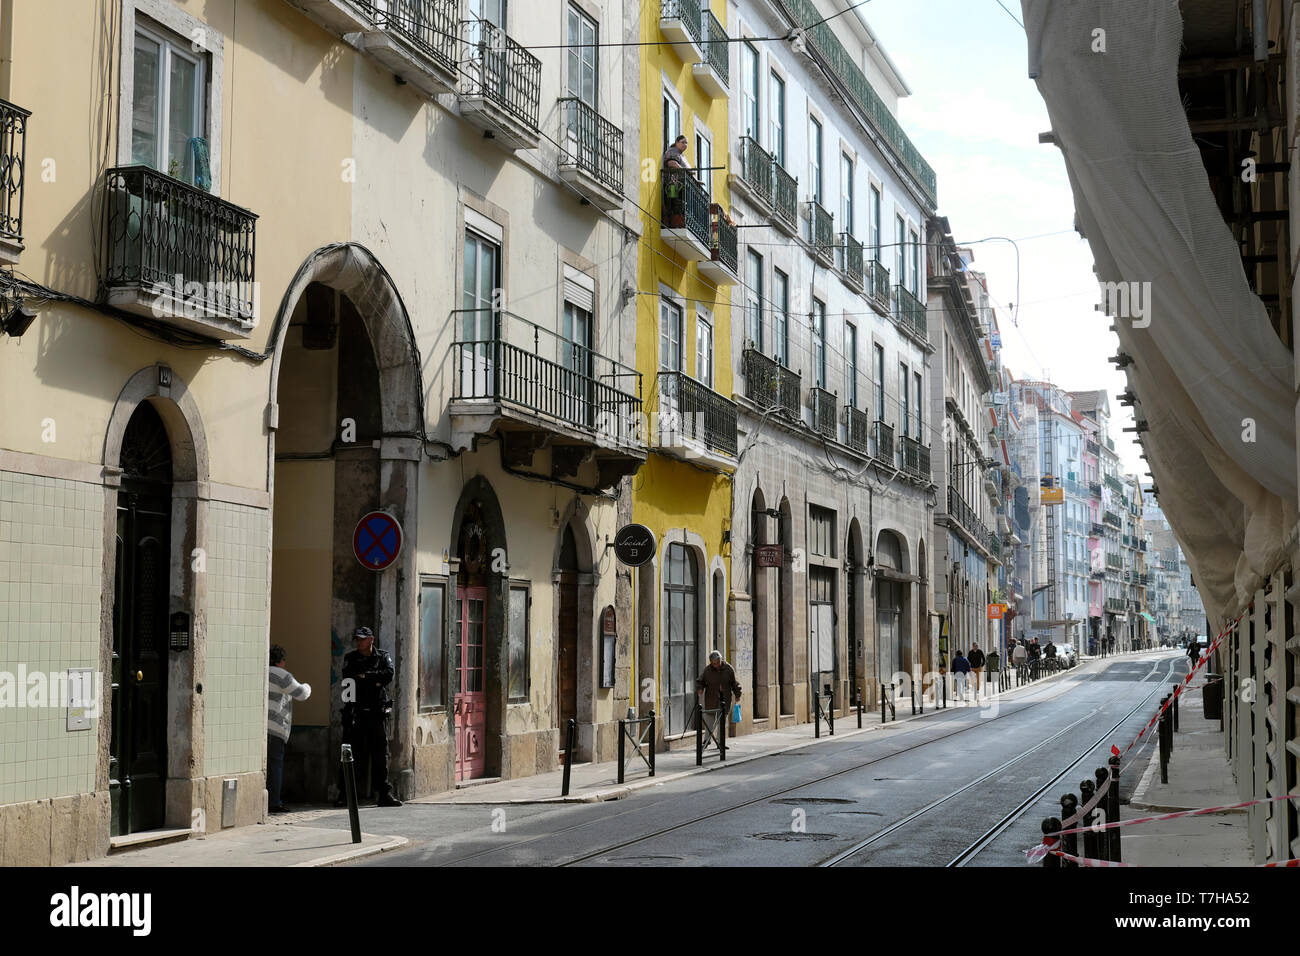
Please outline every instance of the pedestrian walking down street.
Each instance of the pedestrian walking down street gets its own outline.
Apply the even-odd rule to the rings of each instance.
[[[1188,645],[1187,654],[1193,668],[1200,657],[1200,646],[1198,641],[1189,641]]]
[[[282,803],[281,794],[284,754],[291,733],[293,700],[307,700],[311,694],[311,685],[298,682],[285,667],[286,655],[282,647],[277,644],[271,646],[269,656],[268,681],[267,766],[268,809],[270,813],[288,813],[288,808]]]
[[[388,779],[388,740],[391,722],[392,702],[386,690],[394,676],[394,665],[388,653],[377,646],[373,633],[368,627],[358,627],[354,635],[356,648],[344,657],[342,674],[344,681],[351,681],[352,699],[347,699],[349,685],[344,683],[345,702],[342,710],[343,742],[351,745],[358,771],[369,761],[371,788],[380,807],[400,807],[403,803],[395,797]],[[340,768],[340,793],[336,806],[347,805]]]
[[[1014,666],[1018,673],[1026,666],[1028,659],[1028,651],[1026,647],[1023,643],[1017,643],[1012,652],[1011,659]]]
[[[1057,648],[1050,638],[1043,652],[1046,659],[1054,663],[1057,656]]]
[[[968,658],[971,669],[974,674],[974,689],[977,698],[981,690],[982,678],[982,672],[986,662],[985,656],[976,643],[971,649]]]
[[[736,678],[733,666],[724,661],[719,651],[713,649],[709,656],[709,663],[696,681],[697,695],[703,694],[702,710],[714,710],[720,707],[724,710],[730,710],[732,696],[738,702],[741,696],[741,687]]]
[[[971,669],[970,663],[959,648],[954,657],[951,668],[955,678],[956,698],[965,700],[967,687],[967,679]]]

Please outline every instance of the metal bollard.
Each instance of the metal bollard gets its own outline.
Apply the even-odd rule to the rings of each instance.
[[[649,776],[655,776],[656,731],[656,714],[652,708],[649,712],[649,731],[648,738],[649,760]]]
[[[697,703],[696,714],[696,766],[702,766],[703,752],[703,714],[702,709]]]
[[[1179,717],[1178,692],[1180,684],[1175,684],[1171,685],[1173,689],[1171,694],[1172,700],[1173,722],[1172,730],[1176,732],[1179,730]]]
[[[1110,789],[1107,794],[1108,812],[1108,822],[1114,823],[1120,820],[1120,759],[1118,755],[1112,755],[1108,761],[1110,776]],[[1109,841],[1109,859],[1115,862],[1121,862],[1120,837],[1121,829],[1117,827],[1108,831]]]
[[[1062,812],[1062,821],[1072,819],[1079,805],[1077,796],[1071,793],[1067,793],[1061,796],[1060,801]],[[1068,854],[1077,856],[1077,833],[1068,833],[1061,837],[1062,843],[1061,847],[1062,851]],[[1078,864],[1071,861],[1062,861],[1064,868],[1077,868]],[[1069,829],[1074,829],[1076,825],[1072,824]]]
[[[726,761],[727,737],[729,726],[729,722],[728,718],[730,709],[722,706],[725,701],[721,697],[719,703],[720,705],[717,720],[717,743],[720,755],[720,760]]]
[[[856,691],[857,726],[860,730],[862,727],[863,709],[862,692],[860,687]]]
[[[617,757],[618,761],[617,778],[617,784],[624,784],[625,772],[625,754],[626,732],[626,720],[618,720],[618,752]]]
[[[562,796],[568,796],[570,791],[571,768],[575,743],[576,719],[570,718],[567,723],[565,760],[563,769],[562,790]]]
[[[1108,831],[1103,831],[1098,832],[1096,843],[1097,858],[1103,860],[1109,860],[1109,848]],[[1105,768],[1097,768],[1094,772],[1094,779],[1096,791],[1101,791],[1106,784],[1110,772]],[[1108,821],[1109,801],[1109,793],[1100,800],[1099,805]]]
[[[1097,842],[1098,834],[1090,829],[1095,821],[1095,812],[1090,809],[1081,816],[1080,825],[1086,828],[1083,836],[1083,857],[1090,859],[1098,859]],[[1079,784],[1081,805],[1086,807],[1095,795],[1095,783],[1089,779],[1085,779]]]
[[[359,818],[354,761],[351,744],[343,743],[341,750],[341,764],[350,822],[352,843],[361,843],[362,839]]]
[[[834,691],[828,688],[828,703],[827,720],[830,737],[834,735]]]
[[[1168,710],[1164,708],[1167,698],[1162,701],[1162,708],[1158,722],[1158,736],[1161,783],[1168,784],[1168,765],[1170,757],[1170,747],[1168,737],[1169,715]]]
[[[882,725],[887,722],[886,713],[885,684],[884,686],[883,682],[880,686],[880,693],[881,713]]]
[[[1060,837],[1048,840],[1062,829],[1061,821],[1055,817],[1048,817],[1042,823],[1041,828],[1044,835],[1044,843],[1055,849],[1060,849]],[[1049,852],[1044,856],[1043,863],[1044,868],[1060,868],[1063,862],[1060,858]]]
[[[912,716],[916,716],[917,712],[916,691],[916,682],[913,678],[910,688],[911,694],[911,700],[910,698]]]

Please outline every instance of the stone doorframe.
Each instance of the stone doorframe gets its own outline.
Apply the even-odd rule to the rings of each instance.
[[[600,575],[595,569],[593,542],[596,538],[590,515],[590,508],[576,495],[563,513],[556,533],[552,566],[553,598],[552,627],[553,641],[551,673],[555,675],[556,698],[552,703],[558,724],[559,706],[559,654],[560,554],[565,529],[572,527],[577,551],[577,643],[576,759],[595,761],[596,757],[596,695],[599,660],[596,651],[596,616],[595,599]],[[560,741],[564,741],[565,728],[557,726]]]

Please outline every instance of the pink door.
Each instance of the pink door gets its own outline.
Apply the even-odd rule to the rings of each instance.
[[[456,693],[454,707],[456,746],[456,777],[457,781],[483,776],[486,765],[486,720],[484,682],[484,658],[486,589],[479,587],[459,587],[457,593],[457,618]]]

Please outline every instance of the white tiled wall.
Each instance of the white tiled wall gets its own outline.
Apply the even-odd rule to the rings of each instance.
[[[209,506],[207,573],[205,716],[205,776],[261,770],[266,729],[268,514],[265,510],[214,501]]]
[[[21,665],[30,672],[64,672],[71,667],[98,669],[104,491],[101,485],[0,471],[0,671],[16,680]],[[0,804],[92,791],[94,784],[98,720],[92,720],[90,729],[70,732],[66,728],[67,709],[22,707],[0,704]],[[102,692],[108,693],[109,682],[105,674]],[[14,690],[26,700],[25,687]]]

